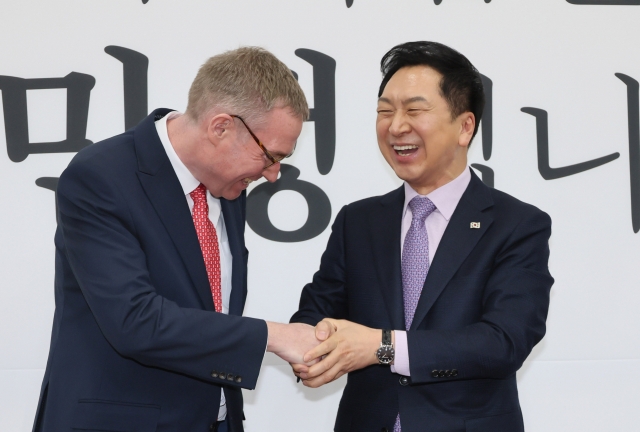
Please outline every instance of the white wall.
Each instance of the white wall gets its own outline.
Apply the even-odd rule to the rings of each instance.
[[[261,45],[272,51],[296,72],[313,107],[312,67],[293,53],[299,48],[316,50],[336,59],[336,150],[334,166],[328,175],[319,175],[315,160],[314,123],[306,123],[291,163],[301,171],[300,178],[318,186],[330,197],[333,218],[342,205],[357,199],[389,191],[400,184],[377,151],[374,127],[376,94],[380,79],[379,58],[395,44],[411,40],[437,40],[460,50],[493,82],[493,153],[488,161],[483,160],[481,136],[471,146],[470,160],[493,168],[496,187],[548,212],[553,220],[550,267],[554,278],[547,335],[519,372],[521,402],[528,432],[636,431],[635,411],[640,404],[640,275],[638,268],[640,237],[632,229],[626,85],[613,74],[623,73],[640,81],[639,6],[574,5],[562,0],[521,0],[517,1],[445,0],[439,6],[428,0],[355,0],[349,9],[343,0],[216,1],[120,0],[25,0],[4,5],[0,16],[0,75],[24,78],[61,78],[73,71],[95,76],[88,114],[87,138],[95,142],[124,130],[122,64],[104,52],[105,46],[117,44],[148,56],[149,107],[185,108],[187,90],[200,64],[209,56],[243,45]],[[0,431],[30,431],[47,356],[53,311],[54,193],[34,184],[39,177],[58,177],[73,153],[31,154],[22,163],[9,160],[3,120],[0,115],[0,378]],[[247,315],[286,322],[296,309],[300,290],[316,270],[330,230],[308,241],[288,244],[266,240],[248,229],[246,239],[251,253]],[[247,430],[330,431],[344,380],[315,391],[296,385],[288,365],[268,354],[255,392],[246,392]],[[29,133],[31,142],[65,140],[66,90],[33,90],[28,92]],[[535,117],[520,111],[524,106],[545,109],[549,116],[550,166],[559,168],[618,152],[621,157],[600,167],[556,180],[544,180],[538,170]],[[294,231],[306,221],[306,202],[293,191],[276,195],[268,212],[277,228]]]

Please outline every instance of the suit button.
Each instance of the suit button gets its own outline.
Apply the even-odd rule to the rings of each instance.
[[[218,372],[214,370],[214,371],[211,372],[211,376],[214,378],[218,378]]]
[[[405,386],[407,386],[409,383],[408,377],[402,376],[399,380],[400,385]]]
[[[235,376],[232,374],[227,374],[227,380],[230,381],[234,381]]]
[[[215,431],[216,429],[216,424],[210,424],[209,429],[211,431]]]
[[[439,371],[437,370],[433,370],[431,374],[433,378],[438,378],[439,376]]]
[[[240,376],[236,376],[235,380],[237,384],[238,383],[241,383],[242,381],[242,377]]]
[[[440,369],[438,377],[441,378],[445,377],[445,373],[442,369],[441,371]]]
[[[451,377],[451,371],[449,370],[445,370],[445,376],[447,377]]]
[[[456,369],[452,369],[454,370],[451,370],[451,376],[453,377],[457,377],[458,375],[458,371]]]
[[[222,372],[219,373],[219,378],[223,380],[227,379],[226,378],[226,373]]]

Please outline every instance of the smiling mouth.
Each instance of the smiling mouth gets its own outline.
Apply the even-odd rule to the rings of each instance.
[[[241,181],[247,186],[254,180],[247,178],[245,178]]]
[[[417,145],[392,145],[393,148],[396,153],[400,156],[408,156],[413,154],[417,151],[418,147]]]

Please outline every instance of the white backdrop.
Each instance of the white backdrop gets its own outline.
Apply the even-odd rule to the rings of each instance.
[[[614,75],[618,72],[640,80],[639,35],[640,1],[619,1],[630,5],[576,5],[564,0],[354,0],[192,1],[142,0],[4,0],[0,18],[0,75],[24,78],[61,78],[73,71],[93,76],[96,82],[90,94],[86,138],[94,142],[124,131],[123,65],[103,51],[109,44],[128,48],[148,56],[148,107],[185,108],[188,88],[200,64],[210,56],[243,45],[264,45],[295,71],[313,107],[313,67],[294,54],[299,47],[318,51],[336,60],[336,153],[332,171],[322,176],[316,166],[313,121],[305,124],[295,155],[286,161],[301,170],[300,179],[318,185],[330,199],[333,218],[342,205],[364,197],[385,193],[401,184],[377,151],[374,127],[380,58],[392,45],[411,40],[436,40],[462,51],[493,84],[493,133],[491,158],[484,160],[480,135],[470,149],[470,161],[490,167],[495,173],[495,187],[544,209],[553,219],[550,268],[554,278],[547,334],[519,372],[520,397],[528,432],[640,431],[635,418],[640,401],[640,276],[637,263],[640,241],[632,226],[630,166],[640,162],[630,158],[627,86]],[[54,193],[35,184],[36,178],[58,177],[74,153],[30,154],[20,163],[9,158],[4,119],[0,114],[0,272],[0,431],[30,431],[48,352],[53,311]],[[249,293],[245,315],[286,322],[297,307],[300,290],[316,270],[330,230],[308,241],[291,243],[269,241],[247,228],[246,238],[250,252]],[[247,431],[331,431],[344,380],[315,391],[296,384],[287,364],[267,354],[256,391],[246,393]],[[66,140],[66,89],[27,90],[29,143]],[[547,181],[538,170],[536,118],[520,110],[527,106],[548,111],[550,165],[555,169],[619,152],[618,158],[597,168]],[[287,190],[274,196],[269,207],[269,219],[280,230],[296,230],[306,222],[308,210],[303,196]],[[631,131],[638,134],[637,117]]]

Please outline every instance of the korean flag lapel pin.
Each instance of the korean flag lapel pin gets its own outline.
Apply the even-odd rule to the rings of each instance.
[[[473,229],[480,229],[481,225],[480,222],[471,222],[470,224],[470,228]]]

